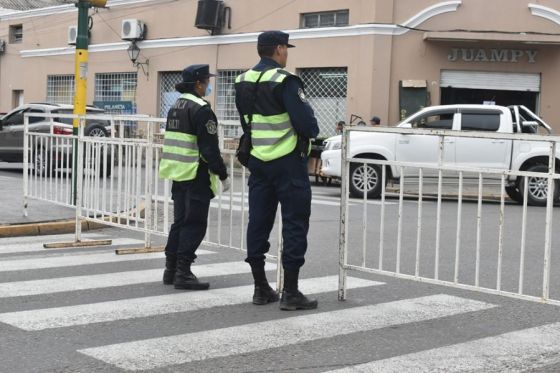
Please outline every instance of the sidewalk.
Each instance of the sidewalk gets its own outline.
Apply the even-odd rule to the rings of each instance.
[[[0,206],[2,206],[2,211],[0,215],[0,226],[19,224],[26,224],[67,220],[75,218],[75,209],[61,206],[50,203],[32,199],[28,199],[28,217],[23,216],[23,181],[21,171],[16,170],[8,171],[0,169],[0,189],[3,193],[0,197]]]

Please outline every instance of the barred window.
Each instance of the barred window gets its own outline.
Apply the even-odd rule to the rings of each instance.
[[[346,120],[347,92],[347,67],[342,68],[308,68],[299,70],[299,74],[304,83],[306,96],[315,113],[318,123],[320,131],[320,137],[327,137],[335,135],[336,122]]]
[[[180,71],[176,72],[162,72],[160,76],[160,94],[159,113],[160,117],[167,117],[168,112],[171,107],[179,97],[180,93],[175,90],[175,85],[182,81],[182,76]]]
[[[348,26],[349,22],[349,10],[341,10],[339,11],[333,11],[310,13],[306,13],[301,15],[301,28],[333,27]]]
[[[244,72],[246,70],[220,70],[218,73],[216,88],[216,114],[220,123],[224,126],[224,137],[240,137],[242,132],[239,120],[239,115],[235,103],[235,88],[234,86],[236,77]]]
[[[73,100],[75,92],[75,82],[74,75],[47,75],[47,96],[46,100],[48,103],[65,104],[73,104]]]
[[[13,25],[9,26],[9,42],[12,43],[21,43],[23,40],[23,26],[20,24],[16,25]]]
[[[136,100],[137,72],[129,73],[100,73],[95,75],[95,102],[110,102],[114,101],[127,102],[131,103],[131,107],[124,110],[108,110],[111,112],[118,114],[136,114]]]

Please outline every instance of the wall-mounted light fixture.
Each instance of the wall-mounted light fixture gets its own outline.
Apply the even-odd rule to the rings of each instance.
[[[145,76],[148,77],[149,75],[149,60],[147,59],[143,62],[139,62],[138,60],[140,53],[140,49],[136,43],[136,41],[131,41],[131,42],[127,50],[128,55],[131,61],[135,67],[140,68],[141,68]]]

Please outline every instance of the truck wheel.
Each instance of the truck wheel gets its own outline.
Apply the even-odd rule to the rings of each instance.
[[[535,206],[546,206],[548,194],[548,178],[528,177],[528,204]],[[548,173],[548,166],[543,164],[535,164],[526,169],[526,171]],[[560,183],[555,179],[554,194],[554,201],[556,201],[560,195]],[[522,197],[524,194],[524,183],[522,180],[519,184],[519,190]]]
[[[519,190],[517,185],[512,185],[514,186],[506,186],[505,189],[506,194],[514,201],[518,203],[522,203],[523,201],[523,195]]]
[[[350,166],[350,178],[349,187],[351,196],[358,198],[363,198],[364,192],[366,192],[368,198],[379,198],[382,190],[382,174],[381,167],[378,165],[367,164],[367,185],[364,185],[364,173],[366,169],[363,164],[358,164],[352,163]]]

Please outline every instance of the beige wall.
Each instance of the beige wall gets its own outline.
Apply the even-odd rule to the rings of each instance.
[[[399,36],[381,35],[365,35],[294,40],[297,48],[291,50],[287,68],[293,71],[308,67],[348,67],[348,100],[347,114],[356,113],[366,118],[374,114],[379,115],[385,124],[398,122],[399,107],[398,86],[400,80],[415,79],[427,81],[432,104],[438,104],[440,99],[440,75],[442,69],[512,72],[531,72],[543,74],[540,107],[542,116],[554,125],[560,114],[560,108],[557,104],[560,75],[557,68],[560,56],[560,48],[556,45],[538,45],[496,40],[482,42],[459,40],[450,42],[424,41],[424,32],[411,31]],[[67,27],[76,23],[78,13],[71,12],[54,15],[6,20],[0,20],[0,35],[7,40],[9,25],[22,23],[24,27],[24,42],[20,44],[8,44],[6,52],[0,56],[0,111],[8,111],[12,105],[12,90],[24,89],[26,102],[45,100],[47,75],[56,74],[72,74],[74,70],[74,55],[63,55],[27,58],[20,58],[19,51],[66,47]],[[437,0],[266,0],[266,8],[262,0],[226,0],[226,5],[232,7],[232,30],[225,28],[223,32],[231,35],[273,29],[299,29],[300,13],[345,9],[350,9],[350,25],[373,23],[401,24],[426,8],[442,2]],[[254,42],[229,45],[142,49],[141,60],[149,59],[149,78],[138,72],[137,104],[139,112],[158,116],[158,82],[159,72],[180,70],[191,63],[209,63],[212,69],[240,69],[252,67],[258,59]],[[148,24],[148,40],[208,36],[208,32],[194,28],[197,1],[157,1],[149,3],[117,7],[91,12],[94,24],[91,41],[94,45],[120,43],[121,20],[127,18],[138,18]],[[528,8],[529,1],[513,0],[491,0],[492,6],[488,6],[488,0],[464,0],[457,11],[438,15],[420,24],[419,28],[437,30],[464,28],[474,30],[536,31],[554,33],[560,32],[560,26],[548,20],[532,16]],[[535,49],[539,51],[536,64],[520,63],[449,62],[447,56],[451,48],[498,48]],[[126,51],[90,53],[88,103],[93,102],[95,73],[136,71],[129,60]],[[531,2],[560,10],[558,0],[536,0]]]

